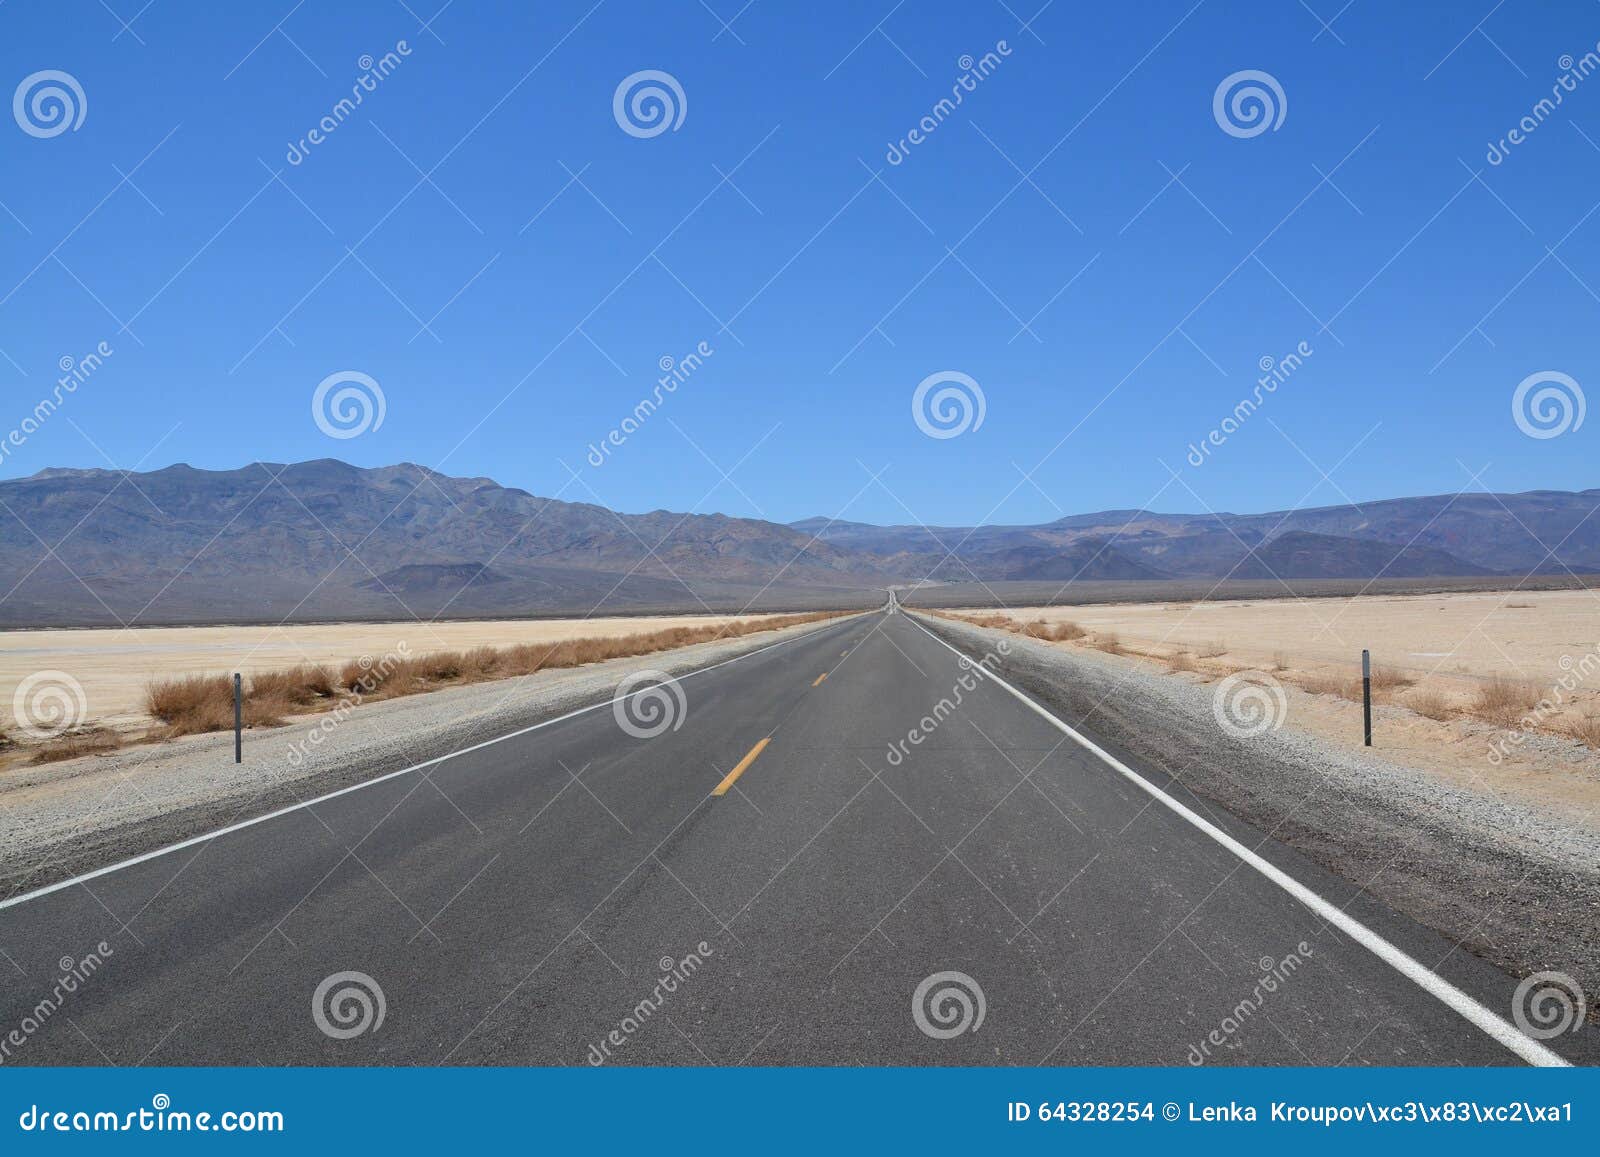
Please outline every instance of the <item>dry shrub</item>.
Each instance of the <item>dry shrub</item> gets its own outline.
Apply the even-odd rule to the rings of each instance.
[[[1541,693],[1538,687],[1526,681],[1502,676],[1493,676],[1482,685],[1472,706],[1473,713],[1485,720],[1502,727],[1512,727],[1539,703]]]
[[[1449,720],[1455,713],[1449,698],[1440,692],[1420,688],[1408,692],[1403,701],[1404,705],[1415,713],[1437,721]]]
[[[1220,640],[1213,640],[1202,645],[1198,648],[1196,654],[1202,659],[1219,657],[1227,653],[1229,648],[1225,642]]]
[[[461,651],[443,651],[422,655],[411,662],[411,672],[415,678],[431,682],[447,682],[461,678],[465,665]]]
[[[114,732],[98,727],[87,727],[64,735],[45,744],[36,750],[31,761],[35,764],[50,763],[89,755],[104,754],[122,747],[122,740]]]
[[[1593,751],[1600,752],[1600,714],[1590,713],[1568,721],[1565,725],[1565,729],[1569,735]]]
[[[1416,681],[1415,677],[1398,669],[1374,663],[1371,670],[1371,681],[1374,694],[1391,692],[1412,686]]]
[[[1176,651],[1164,658],[1169,670],[1174,671],[1194,671],[1196,667],[1193,655],[1185,651]]]
[[[1360,678],[1337,672],[1317,672],[1305,676],[1298,681],[1303,689],[1314,694],[1328,694],[1359,701],[1363,695]]]
[[[1125,654],[1125,649],[1121,643],[1118,635],[1114,632],[1097,632],[1091,641],[1090,645],[1104,652],[1115,655]]]
[[[465,652],[462,657],[462,669],[464,677],[473,680],[490,678],[501,669],[504,653],[492,646],[481,646]]]
[[[1032,638],[1048,641],[1068,641],[1082,638],[1088,633],[1076,623],[1068,622],[1052,624],[1040,619],[1021,628],[1022,633]]]
[[[248,697],[278,700],[296,706],[307,706],[319,699],[331,697],[335,692],[335,676],[329,668],[320,664],[301,664],[281,671],[264,672],[251,676]],[[228,695],[231,701],[231,686]]]
[[[193,675],[172,679],[152,682],[146,687],[145,706],[149,714],[169,727],[174,736],[222,729],[232,725],[234,692],[231,678],[224,675]]]
[[[540,644],[520,644],[505,648],[483,646],[465,651],[442,651],[404,659],[362,660],[344,663],[336,676],[326,665],[304,664],[286,670],[259,674],[251,678],[243,702],[244,723],[249,726],[277,726],[297,711],[326,705],[342,690],[364,699],[398,697],[465,682],[527,675],[549,668],[566,668],[826,620],[854,612],[818,612],[736,620],[718,625],[667,628],[642,634],[608,637],[583,637]],[[167,736],[226,730],[233,726],[233,680],[227,675],[197,675],[152,682],[146,687],[146,710],[167,726]]]

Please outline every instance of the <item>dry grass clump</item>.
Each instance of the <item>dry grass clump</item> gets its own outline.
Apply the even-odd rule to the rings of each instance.
[[[230,729],[234,719],[234,693],[232,677],[225,675],[196,675],[152,682],[146,688],[145,708],[150,715],[166,725],[165,736],[172,737]],[[325,698],[333,693],[331,673],[325,669],[302,666],[284,671],[263,673],[250,679],[243,689],[242,715],[245,726],[277,726],[285,716],[316,701],[320,694],[314,688],[327,688],[319,696]]]
[[[1600,714],[1590,713],[1568,721],[1565,726],[1566,733],[1593,751],[1600,752]]]
[[[32,756],[31,763],[44,764],[94,754],[102,754],[122,747],[122,739],[114,733],[101,727],[89,727],[70,732],[39,747]]]
[[[1401,670],[1376,663],[1371,668],[1371,683],[1375,695],[1393,692],[1412,686],[1416,681],[1415,677]]]
[[[1021,633],[1029,637],[1046,641],[1068,641],[1083,638],[1088,632],[1076,623],[1066,622],[1051,624],[1041,618],[1020,628]],[[1015,630],[1020,629],[1012,625],[1010,629]]]
[[[1454,717],[1455,710],[1449,698],[1440,692],[1420,688],[1410,691],[1404,698],[1403,705],[1412,711],[1427,718],[1438,721],[1444,721]]]
[[[1122,644],[1118,635],[1114,632],[1097,632],[1091,640],[1089,645],[1108,654],[1119,655],[1125,654],[1126,650]]]
[[[1301,688],[1313,694],[1328,694],[1358,702],[1363,700],[1363,681],[1359,672],[1335,671],[1312,672],[1296,680]],[[1416,679],[1406,672],[1379,664],[1374,664],[1371,673],[1373,700],[1390,699],[1396,693],[1415,684]]]
[[[1185,651],[1176,651],[1164,658],[1169,671],[1194,671],[1196,667],[1193,655]]]
[[[1220,640],[1214,640],[1201,645],[1196,652],[1197,656],[1202,659],[1219,657],[1227,653],[1229,649],[1226,643]]]
[[[1333,695],[1357,701],[1362,698],[1362,688],[1360,678],[1336,671],[1323,671],[1309,674],[1298,680],[1299,687],[1311,693]]]
[[[521,644],[505,648],[486,646],[406,657],[364,658],[344,663],[337,672],[322,664],[307,664],[251,676],[244,685],[243,716],[247,727],[279,726],[286,716],[327,708],[342,697],[358,702],[376,698],[393,698],[471,682],[528,675],[545,669],[574,667],[615,658],[643,655],[702,642],[731,638],[834,618],[851,612],[820,612],[735,620],[719,625],[670,628],[628,636],[575,638],[544,644]],[[144,703],[149,714],[166,726],[165,737],[226,730],[233,726],[233,682],[228,675],[193,675],[149,683]]]
[[[1478,717],[1501,727],[1512,727],[1539,703],[1541,696],[1540,688],[1526,681],[1502,676],[1494,676],[1487,680],[1480,688],[1471,709]]]
[[[1014,620],[1005,615],[994,613],[968,614],[960,614],[937,611],[930,611],[934,616],[986,628],[995,629],[1016,630],[1017,626]]]
[[[256,697],[276,699],[295,706],[309,705],[319,699],[333,696],[337,689],[335,674],[327,667],[320,664],[302,664],[280,671],[264,672],[251,677],[249,694]],[[231,701],[231,686],[228,695]]]

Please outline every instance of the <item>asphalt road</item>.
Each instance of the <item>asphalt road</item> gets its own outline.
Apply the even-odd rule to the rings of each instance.
[[[957,655],[902,612],[847,619],[682,682],[675,724],[649,739],[628,734],[609,705],[406,774],[0,909],[0,1039],[6,1064],[1523,1064],[1527,1060],[1283,885],[1080,745],[1000,684],[965,673]],[[1206,813],[1208,822],[1499,1017],[1510,1018],[1513,981],[1229,817]],[[318,985],[382,990],[382,1018],[328,998],[313,1012]],[[62,969],[104,941],[94,972],[39,1017]],[[940,972],[969,996],[970,1019],[955,1000],[912,1003],[920,983]]]

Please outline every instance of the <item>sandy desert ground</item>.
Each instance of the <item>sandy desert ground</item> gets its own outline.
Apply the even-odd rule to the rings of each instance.
[[[1451,783],[1507,788],[1576,815],[1600,811],[1600,591],[1572,590],[1149,604],[1108,604],[1011,609],[1003,613],[1015,626],[1075,624],[1087,633],[1080,639],[1055,641],[1054,646],[1110,653],[1113,662],[1211,684],[1235,672],[1253,672],[1276,681],[1286,690],[1286,725],[1348,747],[1362,742],[1361,706],[1353,697],[1363,647],[1371,650],[1380,685],[1375,693],[1375,746],[1385,757],[1433,772]],[[1485,706],[1485,693],[1497,686],[1516,690],[1523,699],[1494,710]],[[981,621],[994,612],[963,610],[949,613]]]
[[[22,681],[42,669],[66,672],[82,685],[88,705],[87,720],[116,728],[149,722],[142,707],[144,689],[149,680],[201,673],[259,673],[305,663],[341,664],[363,656],[382,657],[403,645],[413,655],[487,645],[542,644],[578,637],[617,637],[668,628],[712,625],[736,619],[762,619],[765,615],[697,616],[448,622],[362,623],[305,625],[0,631],[0,720],[10,723],[14,693]]]

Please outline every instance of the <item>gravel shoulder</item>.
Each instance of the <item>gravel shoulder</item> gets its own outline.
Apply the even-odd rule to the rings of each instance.
[[[674,650],[364,704],[334,723],[331,712],[301,717],[282,727],[245,732],[242,764],[234,764],[232,733],[193,736],[165,743],[129,747],[112,754],[15,769],[0,776],[0,900],[36,888],[382,775],[435,759],[574,710],[611,700],[619,681],[630,672],[649,668],[677,676],[840,623],[837,618]],[[313,730],[324,734],[316,745],[306,742]]]
[[[1567,972],[1589,993],[1600,992],[1600,828],[1596,817],[1446,781],[1432,773],[1340,747],[1289,726],[1255,738],[1236,739],[1220,729],[1212,712],[1214,687],[1182,676],[1141,672],[1128,663],[939,618],[917,616],[919,622],[975,658],[1005,640],[1010,652],[997,660],[996,671],[1160,784],[1193,792],[1516,977],[1547,969]]]

